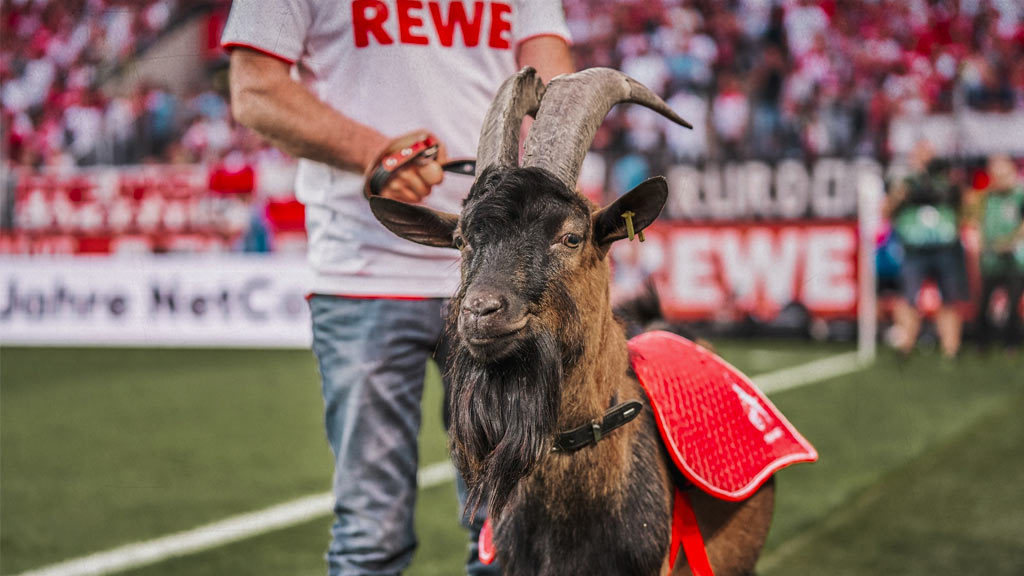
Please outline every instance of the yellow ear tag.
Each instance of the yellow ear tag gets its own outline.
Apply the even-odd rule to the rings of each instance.
[[[621,216],[626,222],[627,235],[629,240],[632,241],[636,235],[640,242],[645,242],[643,231],[635,232],[634,225],[632,220],[635,215],[635,213],[631,211],[627,211],[621,214]]]

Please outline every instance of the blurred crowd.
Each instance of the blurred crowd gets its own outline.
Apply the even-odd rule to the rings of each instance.
[[[707,134],[702,139],[675,130],[639,111],[627,111],[605,127],[604,149],[657,151],[663,139],[674,158],[813,157],[824,155],[870,155],[887,158],[886,130],[895,115],[953,112],[965,110],[1002,111],[1024,109],[1024,5],[1018,0],[961,1],[891,0],[741,0],[726,2],[696,0],[620,3],[611,11],[595,0],[565,0],[578,61],[589,66],[617,67],[667,96],[670,104]]]
[[[262,147],[260,140],[232,123],[226,99],[208,85],[187,87],[140,83],[124,94],[106,94],[99,89],[104,79],[169,28],[180,6],[176,0],[5,0],[0,25],[3,48],[0,58],[0,93],[6,159],[20,165],[46,166],[216,162],[232,150],[247,151]]]
[[[887,160],[887,131],[893,116],[933,113],[1024,110],[1024,5],[1018,0],[659,0],[630,1],[564,0],[578,66],[617,67],[665,96],[673,107],[696,125],[696,133],[667,129],[661,118],[627,107],[611,116],[594,144],[627,164],[684,160],[872,155]],[[172,87],[142,84],[125,94],[105,94],[97,89],[101,78],[167,27],[181,7],[177,0],[9,0],[3,7],[0,76],[6,158],[22,165],[214,162],[233,152],[249,155],[265,153],[263,143],[232,123],[225,96],[207,86]]]

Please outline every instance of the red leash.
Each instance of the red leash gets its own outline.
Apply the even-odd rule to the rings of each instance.
[[[683,548],[687,560],[694,576],[713,576],[713,572],[707,555],[704,540],[699,530],[696,517],[689,496],[684,492],[676,488],[674,496],[672,530],[670,545],[670,570],[674,568],[680,546]]]
[[[488,517],[484,523],[478,538],[478,557],[481,562],[486,565],[492,564],[496,557],[496,550],[493,543],[493,534],[491,521]]]

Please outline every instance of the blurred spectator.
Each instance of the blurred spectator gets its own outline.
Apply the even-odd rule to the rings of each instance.
[[[645,156],[638,154],[629,154],[620,158],[612,167],[612,176],[614,184],[616,190],[630,190],[648,178],[650,174],[649,164]]]
[[[708,136],[707,129],[709,103],[705,98],[697,94],[684,91],[680,91],[670,98],[667,102],[669,106],[684,118],[688,119],[694,127],[692,131],[672,129],[665,125],[670,121],[659,116],[660,128],[664,133],[666,138],[666,143],[674,161],[684,160],[693,161],[706,157]]]
[[[746,138],[747,122],[749,111],[749,103],[746,95],[741,89],[738,81],[732,74],[723,74],[720,78],[720,88],[712,103],[712,122],[724,155],[728,158],[734,158],[739,157]]]
[[[992,182],[981,199],[979,214],[983,243],[981,258],[983,289],[979,312],[979,344],[984,348],[990,344],[993,329],[991,305],[995,291],[1001,288],[1005,290],[1007,298],[1005,326],[1003,332],[1006,345],[1014,348],[1020,344],[1020,303],[1024,286],[1024,190],[1017,173],[1017,169],[1012,160],[1004,155],[990,158],[988,170]]]
[[[141,88],[145,95],[141,118],[143,135],[142,141],[147,145],[145,152],[146,157],[160,157],[171,140],[177,136],[176,127],[178,100],[176,96],[160,87],[152,86],[145,86]]]
[[[822,39],[829,26],[830,20],[829,16],[821,6],[815,0],[798,0],[790,3],[785,15],[786,36],[791,54],[798,60],[814,48],[817,42]]]
[[[909,176],[896,184],[886,202],[885,210],[905,250],[901,271],[903,294],[895,309],[895,318],[903,339],[899,347],[904,354],[908,354],[915,348],[920,329],[921,319],[916,306],[917,297],[925,281],[930,279],[937,283],[942,299],[942,306],[937,314],[936,323],[944,356],[951,359],[959,353],[962,322],[956,305],[969,299],[963,250],[960,242],[959,229],[961,202],[961,190],[952,177],[948,163],[935,158],[932,146],[926,141],[919,141],[912,152]]]
[[[781,44],[768,43],[759,56],[752,73],[751,81],[752,83],[751,96],[753,100],[752,127],[752,152],[757,156],[763,158],[772,158],[777,154],[782,145],[783,120],[780,106],[786,71],[786,57]]]
[[[68,137],[68,149],[79,165],[96,164],[96,155],[100,136],[102,135],[103,113],[97,101],[97,96],[88,90],[76,94],[70,95],[68,99],[71,103],[64,109],[63,121]]]

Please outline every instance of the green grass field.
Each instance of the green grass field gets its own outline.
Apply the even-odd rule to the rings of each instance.
[[[329,489],[330,456],[322,430],[319,385],[310,353],[298,351],[67,349],[4,348],[0,356],[0,574],[9,575],[128,543],[149,539]],[[902,366],[885,354],[872,369],[772,396],[776,403],[819,449],[821,462],[790,468],[779,474],[776,518],[759,574],[977,574],[1024,575],[1024,505],[1019,484],[1024,472],[1024,361],[999,355],[983,358],[969,353],[954,367],[923,355]],[[329,519],[325,518],[184,558],[173,559],[128,573],[136,575],[321,575]],[[421,491],[417,512],[420,545],[410,575],[459,574],[464,555],[464,537],[458,526],[453,484],[449,483]],[[718,345],[721,355],[752,375],[844,351],[839,347],[780,342],[737,342]],[[440,385],[433,371],[425,392],[421,456],[425,465],[446,458],[440,419]]]

